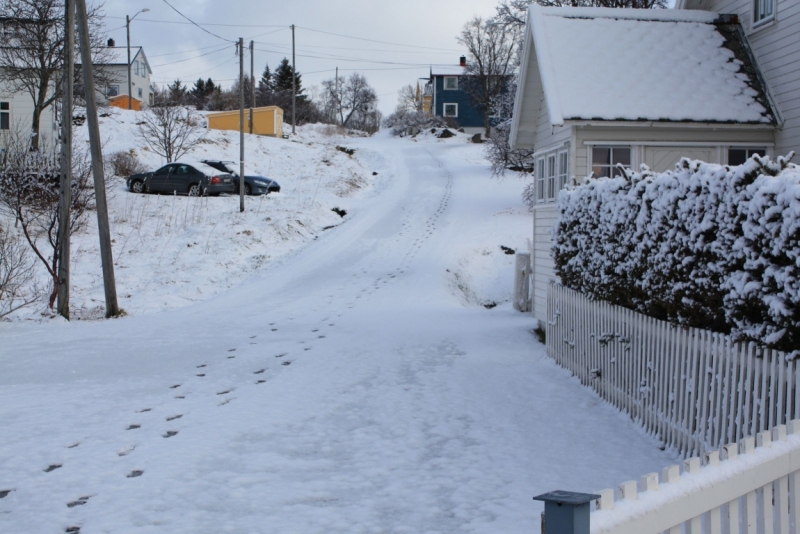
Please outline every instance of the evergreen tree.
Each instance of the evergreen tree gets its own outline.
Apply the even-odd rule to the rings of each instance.
[[[263,73],[258,83],[256,90],[256,100],[258,106],[267,106],[272,104],[274,87],[273,76],[267,64]]]
[[[218,88],[214,83],[210,77],[206,80],[205,85],[205,95],[208,96],[212,95],[213,92]]]
[[[273,86],[276,91],[292,91],[292,79],[293,69],[288,59],[284,58],[276,70],[273,76]],[[298,73],[294,73],[296,84],[296,93],[299,97],[303,91],[301,81],[301,75]]]
[[[187,91],[187,87],[182,83],[180,79],[176,79],[172,84],[168,85],[167,90],[168,95],[171,102],[176,103],[182,103],[186,97]]]
[[[206,96],[206,86],[205,82],[202,78],[198,78],[190,92],[191,95],[196,98],[202,98]]]

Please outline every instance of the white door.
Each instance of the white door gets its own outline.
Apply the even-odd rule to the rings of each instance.
[[[677,146],[662,147],[646,146],[644,149],[644,163],[652,170],[656,172],[663,172],[669,170],[673,170],[675,165],[683,157],[701,160],[706,162],[717,163],[716,158],[717,151],[715,147],[683,147]]]

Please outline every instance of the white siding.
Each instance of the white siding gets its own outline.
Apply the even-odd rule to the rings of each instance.
[[[10,120],[10,128],[16,130],[30,130],[31,126],[33,111],[33,101],[30,95],[25,92],[12,93],[6,85],[0,85],[0,101],[9,102]],[[58,127],[54,110],[55,103],[44,110],[40,117],[40,132],[41,138],[47,145],[52,146],[57,138]]]
[[[692,9],[700,9],[723,13],[738,14],[774,98],[785,122],[783,128],[776,133],[776,154],[785,154],[792,150],[800,154],[800,37],[797,30],[800,25],[800,0],[777,0],[775,21],[755,29],[752,28],[752,0],[687,0],[686,7]]]
[[[546,320],[547,288],[550,281],[557,279],[555,272],[554,263],[551,251],[551,229],[557,218],[557,210],[555,204],[544,204],[536,207],[533,212],[534,224],[534,248],[532,260],[533,264],[533,294],[532,313],[538,320],[543,322]]]

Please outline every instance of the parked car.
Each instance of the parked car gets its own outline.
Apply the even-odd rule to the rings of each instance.
[[[236,190],[234,184],[234,178],[229,172],[223,172],[202,162],[183,161],[168,164],[155,171],[131,175],[126,182],[129,190],[138,193],[175,193],[186,194],[190,196],[211,195],[216,196],[222,193],[232,193]]]
[[[245,173],[244,180],[245,194],[250,195],[256,195],[267,194],[271,192],[280,192],[280,185],[274,180],[258,175],[249,174]],[[203,160],[204,163],[213,167],[221,171],[230,173],[234,178],[235,193],[239,195],[239,187],[240,183],[239,176],[239,169],[236,163],[232,161],[212,160]]]

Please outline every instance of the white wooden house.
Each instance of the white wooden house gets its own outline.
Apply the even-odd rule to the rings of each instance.
[[[776,133],[784,122],[738,19],[698,10],[649,10],[590,8],[546,8],[534,5],[530,8],[511,135],[512,146],[534,149],[537,202],[533,210],[533,315],[542,321],[545,317],[547,284],[556,277],[550,247],[558,192],[570,177],[607,176],[615,174],[617,163],[636,169],[642,163],[657,171],[669,170],[682,156],[725,164],[737,164],[753,153],[772,154],[776,151]]]

